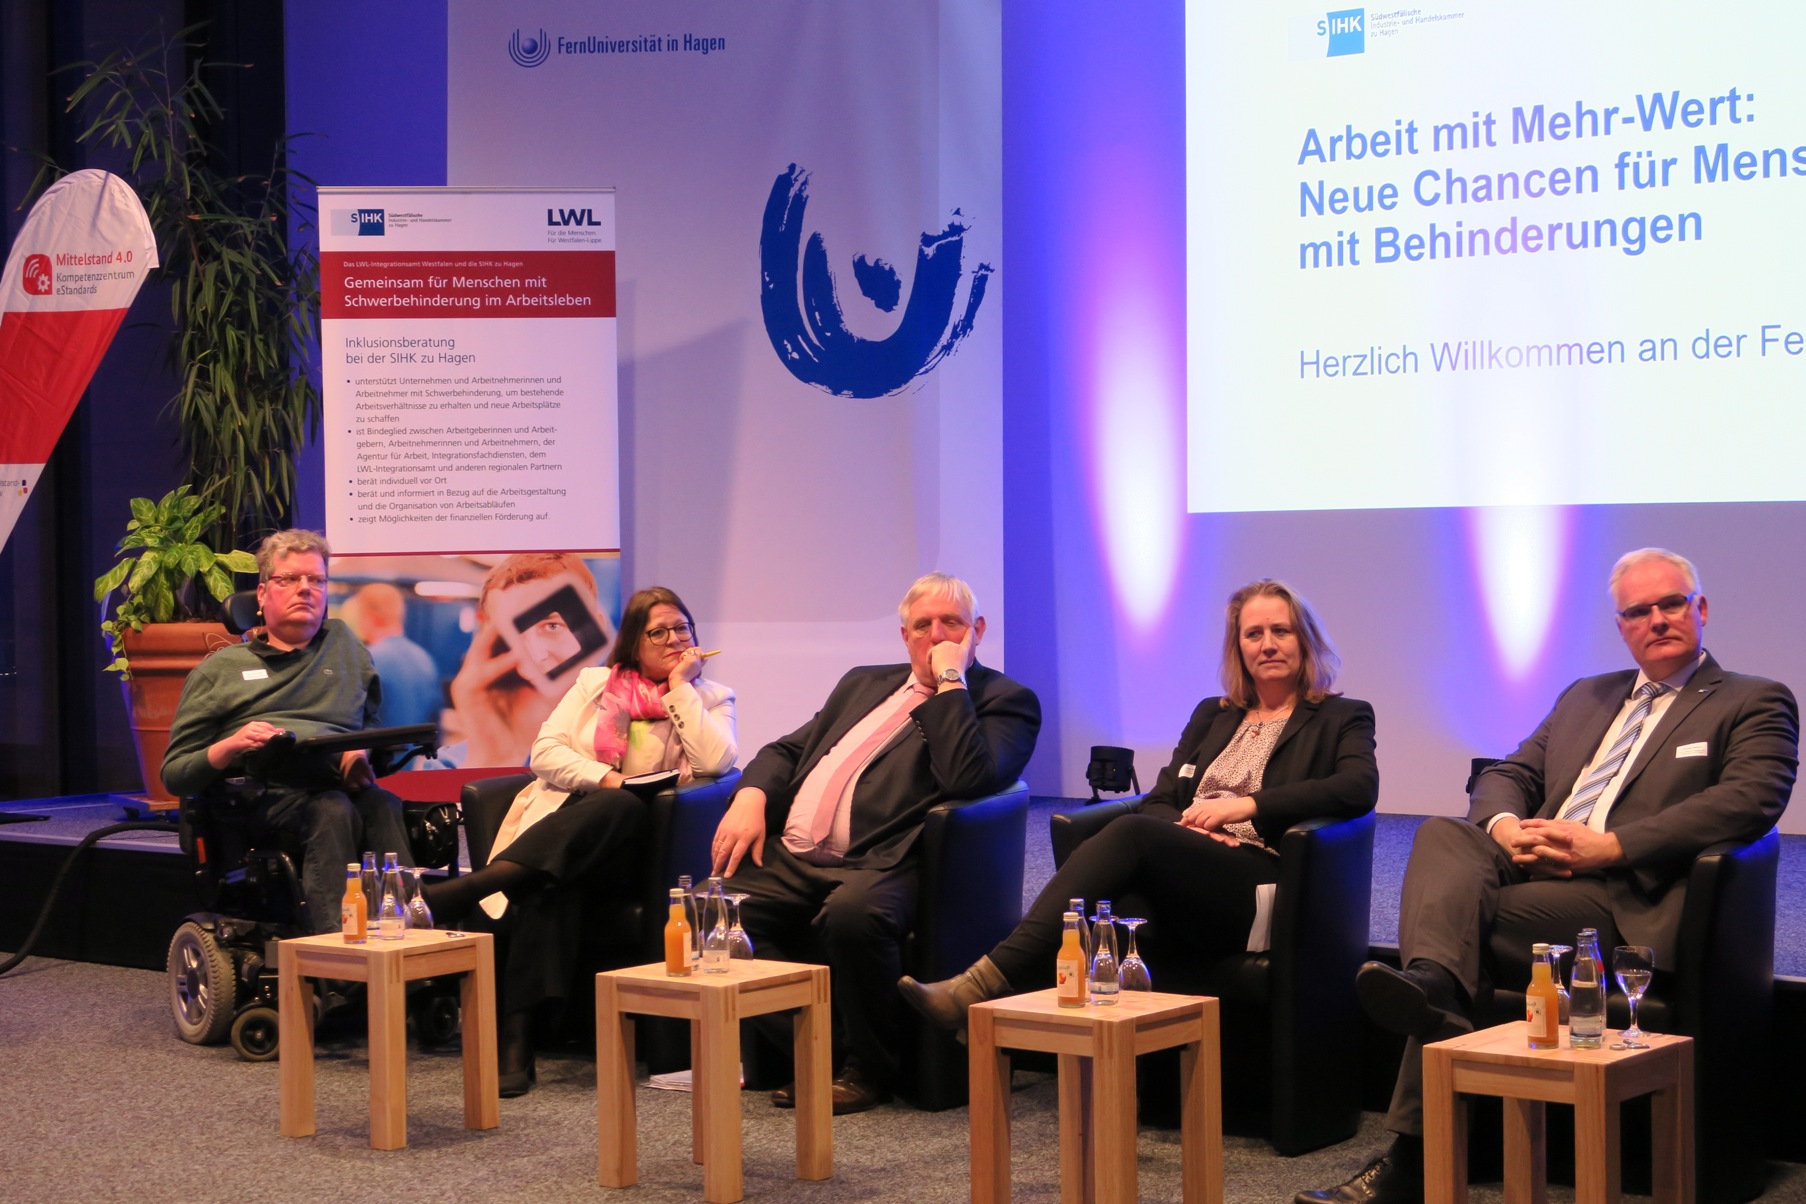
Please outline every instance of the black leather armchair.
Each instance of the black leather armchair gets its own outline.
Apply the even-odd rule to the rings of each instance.
[[[1766,1184],[1766,1148],[1771,1110],[1768,1099],[1773,1053],[1774,947],[1779,838],[1773,831],[1751,844],[1716,844],[1698,855],[1689,873],[1674,972],[1659,972],[1639,1006],[1639,1023],[1650,1030],[1687,1035],[1695,1041],[1694,1101],[1697,1198],[1703,1204],[1740,1204],[1761,1194]],[[1481,999],[1475,1014],[1482,1025],[1521,1019],[1525,1009],[1521,978]],[[1609,994],[1609,1026],[1622,1028],[1629,1018],[1622,995]],[[1609,964],[1610,949],[1601,949]]]
[[[901,949],[903,971],[923,982],[954,976],[985,955],[1020,921],[1029,791],[1020,780],[1005,791],[973,800],[942,803],[929,810],[917,847],[919,876],[916,920]],[[950,1034],[924,1019],[898,1000],[899,1094],[918,1108],[933,1112],[965,1105],[969,1081],[966,1049]],[[776,1086],[788,1080],[788,1049],[773,1040],[769,1026],[750,1023],[743,1031],[746,1080],[750,1087]]]
[[[1313,820],[1288,829],[1279,845],[1280,873],[1274,902],[1270,947],[1266,952],[1241,954],[1212,965],[1151,965],[1157,990],[1214,995],[1222,1001],[1223,1096],[1229,1121],[1265,1131],[1278,1153],[1291,1156],[1348,1139],[1356,1133],[1360,1118],[1360,1045],[1363,1017],[1353,986],[1357,969],[1368,956],[1374,819],[1371,815],[1343,821]],[[1134,800],[1122,800],[1054,814],[1050,833],[1057,866],[1083,841],[1130,808]],[[1115,901],[1118,915],[1148,914],[1147,906],[1132,895]]]
[[[711,867],[710,842],[738,784],[741,772],[737,768],[718,778],[702,779],[662,791],[648,799],[650,815],[642,874],[617,890],[597,895],[585,919],[584,964],[596,971],[661,960],[670,891],[682,873],[704,882]],[[486,866],[497,833],[516,794],[533,779],[530,773],[516,773],[465,783],[460,797],[472,870]],[[649,1033],[644,1052],[656,1073],[688,1065],[688,1046],[685,1034],[650,1023],[640,1026]]]
[[[920,887],[916,923],[903,948],[904,971],[919,981],[932,982],[956,975],[987,954],[1021,919],[1029,790],[1021,780],[1006,791],[968,802],[943,803],[929,811],[919,843]],[[920,1109],[936,1111],[965,1105],[969,1081],[966,1051],[953,1037],[905,1007],[905,1020],[902,1094]]]

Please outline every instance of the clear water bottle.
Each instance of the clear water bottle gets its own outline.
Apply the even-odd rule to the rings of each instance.
[[[399,940],[404,936],[406,928],[404,904],[404,894],[397,854],[389,851],[384,857],[381,885],[381,903],[378,913],[378,938],[386,940]]]
[[[1096,1005],[1112,1005],[1117,1003],[1120,990],[1120,975],[1116,944],[1115,925],[1109,900],[1099,900],[1097,913],[1091,920],[1092,953],[1088,977],[1091,1002]]]
[[[706,931],[702,943],[702,968],[705,973],[725,973],[730,959],[729,925],[722,877],[713,877],[709,879],[708,892],[703,908]]]
[[[1600,956],[1597,930],[1589,928],[1581,930],[1577,939],[1569,988],[1569,1019],[1570,1047],[1581,1049],[1596,1049],[1603,1045],[1606,1022],[1606,983],[1604,967]]]
[[[381,884],[377,868],[376,857],[373,852],[366,852],[362,855],[361,870],[362,885],[370,926],[374,929],[378,916],[378,911],[381,898],[380,888]]]
[[[686,939],[686,949],[693,970],[697,968],[701,954],[701,947],[697,935],[701,931],[699,909],[701,900],[693,887],[692,875],[685,874],[678,877],[678,888],[681,892],[689,934]]]

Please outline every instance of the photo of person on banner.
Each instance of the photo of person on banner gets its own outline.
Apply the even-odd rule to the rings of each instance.
[[[601,663],[613,633],[600,608],[595,580],[581,558],[571,553],[518,553],[498,563],[486,576],[477,600],[475,631],[462,664],[448,687],[454,720],[463,740],[443,749],[438,763],[449,766],[518,766],[527,763],[533,740],[581,669]]]

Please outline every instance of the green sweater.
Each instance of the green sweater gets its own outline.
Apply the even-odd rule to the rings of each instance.
[[[381,695],[380,682],[368,652],[343,622],[329,618],[308,646],[285,652],[256,637],[213,653],[187,677],[172,727],[161,773],[165,786],[177,795],[195,794],[221,778],[243,773],[239,760],[219,771],[209,763],[206,752],[213,743],[257,719],[294,732],[298,739],[375,727]],[[336,760],[316,757],[283,765],[277,785],[330,789],[340,783]]]

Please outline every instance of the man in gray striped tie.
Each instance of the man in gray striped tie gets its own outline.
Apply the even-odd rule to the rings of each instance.
[[[1618,630],[1639,668],[1578,680],[1563,691],[1550,715],[1512,755],[1483,771],[1474,787],[1467,819],[1431,818],[1420,827],[1406,873],[1400,907],[1401,971],[1369,961],[1356,980],[1361,1000],[1377,1024],[1409,1037],[1386,1124],[1397,1136],[1392,1149],[1338,1188],[1299,1193],[1298,1204],[1418,1204],[1422,1199],[1421,1045],[1471,1030],[1469,1005],[1484,984],[1525,982],[1532,941],[1569,941],[1580,928],[1598,928],[1602,948],[1624,943],[1653,946],[1659,968],[1671,970],[1688,868],[1696,855],[1715,842],[1756,840],[1772,827],[1788,801],[1798,762],[1798,711],[1792,692],[1775,681],[1727,672],[1701,646],[1709,608],[1693,564],[1671,551],[1647,547],[1621,557],[1609,580]]]

